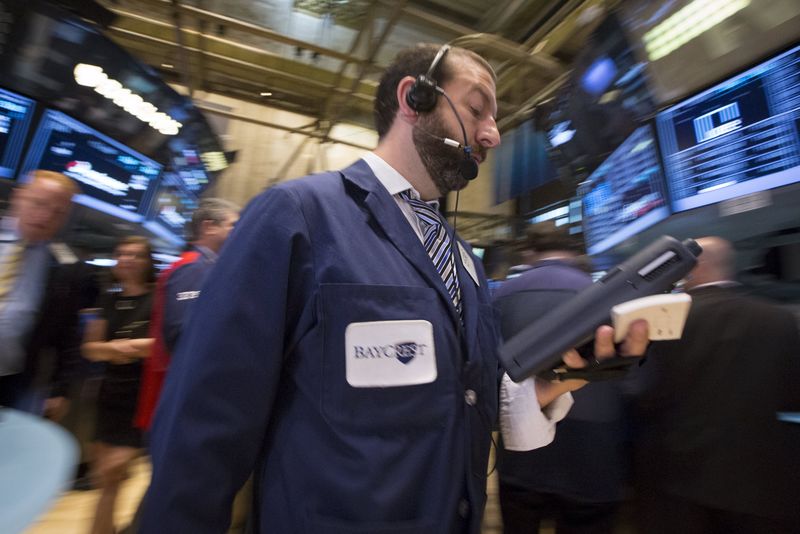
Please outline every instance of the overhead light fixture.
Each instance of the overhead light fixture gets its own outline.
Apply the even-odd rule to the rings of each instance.
[[[662,58],[749,5],[751,0],[695,0],[689,4],[673,14],[644,35],[643,40],[650,60],[655,61]]]
[[[260,96],[265,97],[273,96],[271,95],[274,93],[270,92],[262,92],[261,91]]]
[[[175,65],[167,63],[162,63],[161,66],[162,68],[173,69]]]
[[[204,152],[199,155],[206,168],[209,172],[215,172],[224,169],[228,166],[228,161],[223,152],[219,151],[213,151],[209,152]]]
[[[98,93],[105,97],[124,110],[143,122],[147,123],[154,129],[165,135],[176,135],[183,125],[167,114],[159,111],[157,107],[146,101],[139,95],[126,88],[118,81],[108,76],[100,66],[80,63],[74,67],[73,73],[76,81],[79,85],[92,88]]]

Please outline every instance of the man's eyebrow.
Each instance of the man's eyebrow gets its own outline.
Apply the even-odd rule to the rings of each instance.
[[[490,93],[486,90],[484,86],[478,83],[474,83],[470,89],[470,92],[478,92],[487,103],[491,106],[494,99]],[[492,115],[496,121],[496,110]]]

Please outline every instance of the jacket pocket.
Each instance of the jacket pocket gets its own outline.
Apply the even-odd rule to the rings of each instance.
[[[435,290],[423,287],[350,284],[326,284],[321,286],[321,314],[324,330],[321,409],[327,420],[334,425],[350,429],[381,433],[407,432],[440,424],[452,409],[447,400],[452,399],[453,377],[451,329],[444,328],[443,322],[451,319],[441,311]],[[432,351],[435,362],[435,379],[426,383],[403,384],[403,380],[396,380],[391,386],[377,387],[355,387],[347,381],[348,349],[346,342],[348,325],[378,321],[428,321],[432,326],[434,346],[425,348]],[[408,372],[408,358],[414,355],[392,347],[391,350],[373,351],[382,372]],[[377,346],[382,346],[378,335]],[[402,324],[392,327],[403,329]],[[369,352],[369,348],[358,349]]]

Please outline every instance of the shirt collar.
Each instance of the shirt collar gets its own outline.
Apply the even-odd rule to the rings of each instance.
[[[373,152],[368,152],[362,158],[368,165],[378,180],[391,195],[395,196],[405,191],[410,191],[413,199],[420,199],[419,192],[395,169],[379,156]],[[438,209],[439,202],[435,200],[427,203]]]
[[[204,246],[195,245],[195,248],[206,258],[210,261],[214,262],[218,258],[218,254],[209,248]]]

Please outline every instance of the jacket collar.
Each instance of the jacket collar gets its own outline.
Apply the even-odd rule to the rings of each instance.
[[[440,298],[444,300],[451,317],[458,327],[459,318],[443,282],[423,246],[398,206],[395,199],[376,177],[367,163],[362,159],[341,171],[349,193],[362,204],[398,251],[409,261],[430,286],[436,290]],[[477,309],[477,297],[473,282],[462,267],[457,236],[453,251],[462,289],[462,301],[464,309],[464,321],[468,336],[467,340],[471,346],[476,331]],[[447,233],[452,233],[452,228],[446,224]]]

